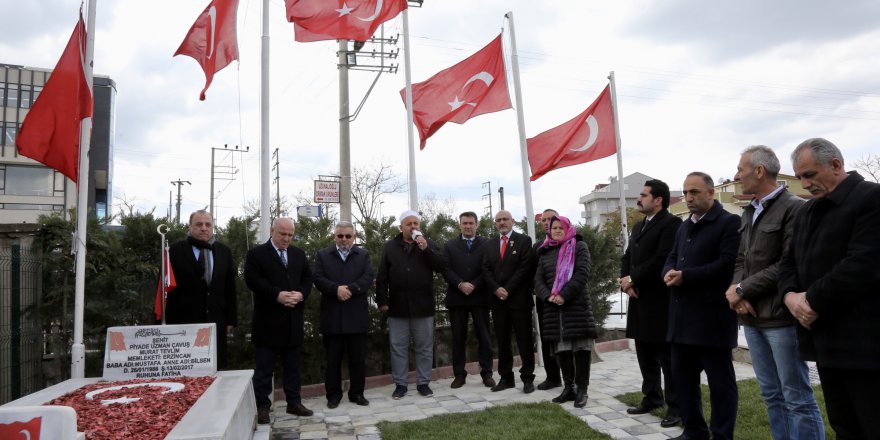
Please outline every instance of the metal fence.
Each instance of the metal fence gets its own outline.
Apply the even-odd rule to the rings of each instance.
[[[0,405],[41,389],[42,380],[41,376],[42,344],[38,310],[41,286],[41,264],[37,250],[17,244],[2,243],[0,247]]]

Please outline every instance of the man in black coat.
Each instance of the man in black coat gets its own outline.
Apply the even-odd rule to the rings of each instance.
[[[638,210],[647,217],[634,225],[627,249],[622,257],[620,287],[629,297],[628,305],[626,337],[634,339],[639,367],[643,378],[642,385],[643,400],[636,406],[627,410],[628,414],[644,414],[664,404],[664,388],[661,384],[661,369],[663,373],[667,411],[666,417],[660,422],[663,427],[675,426],[681,422],[671,367],[671,348],[666,339],[669,309],[669,290],[660,275],[668,255],[672,248],[681,220],[669,213],[670,191],[666,183],[656,179],[646,181],[637,201]]]
[[[737,344],[737,315],[729,308],[725,293],[731,281],[738,249],[740,217],[724,211],[720,202],[714,200],[714,183],[709,174],[694,172],[687,176],[682,189],[691,216],[681,224],[676,234],[675,242],[662,271],[666,285],[671,288],[667,341],[671,343],[671,363],[684,432],[678,439],[709,439],[709,429],[713,440],[729,440],[733,438],[738,402],[738,392],[732,360],[732,350]],[[708,427],[703,416],[700,388],[700,373],[706,371],[711,397],[711,421]]]
[[[315,260],[314,275],[315,285],[321,293],[320,314],[320,329],[323,336],[327,362],[325,376],[325,386],[328,408],[337,408],[342,397],[341,368],[343,355],[347,355],[349,363],[350,387],[348,393],[349,401],[362,406],[370,405],[364,396],[365,378],[365,341],[369,326],[368,293],[374,279],[370,256],[366,250],[353,246],[355,236],[353,224],[344,220],[336,224],[334,235],[335,244],[318,251]]]
[[[166,312],[166,324],[215,323],[218,368],[225,368],[227,361],[227,335],[237,323],[236,267],[233,261],[231,249],[215,240],[213,226],[213,218],[207,211],[199,210],[190,215],[188,236],[186,240],[177,242],[169,247],[169,256],[171,267],[175,276],[177,287],[167,295]]]
[[[256,365],[253,380],[254,391],[258,410],[258,423],[269,423],[269,408],[272,403],[272,378],[276,357],[281,356],[283,363],[283,386],[287,404],[287,413],[299,416],[310,416],[314,413],[302,405],[300,394],[300,351],[303,340],[303,316],[304,302],[310,294],[313,282],[312,273],[304,252],[300,249],[289,245],[296,229],[290,218],[279,218],[274,220],[270,232],[270,240],[250,250],[247,255],[244,274],[246,283],[254,295],[254,307],[252,329],[252,338],[256,351]]]
[[[533,290],[535,267],[535,257],[531,239],[527,236],[516,232],[512,229],[514,221],[509,211],[501,210],[495,215],[495,225],[500,235],[487,240],[483,263],[483,275],[490,297],[490,304],[495,332],[498,343],[498,368],[501,378],[491,391],[499,391],[515,387],[511,341],[512,332],[515,337],[522,363],[520,370],[520,377],[524,384],[523,391],[528,394],[534,391],[534,371],[535,363],[532,326]]]
[[[880,305],[880,273],[877,262],[880,246],[880,185],[866,181],[856,172],[845,172],[842,153],[833,143],[821,138],[807,139],[796,148],[791,157],[795,173],[802,185],[812,196],[796,217],[791,245],[780,263],[778,287],[787,307],[799,322],[798,337],[801,357],[816,361],[830,424],[840,439],[880,439],[880,420],[877,416],[877,398],[880,394],[880,322],[877,316]]]
[[[454,378],[450,388],[459,388],[465,384],[467,373],[465,366],[467,347],[467,331],[469,318],[473,319],[475,336],[478,342],[478,352],[481,377],[484,385],[490,387],[496,385],[492,376],[492,352],[489,325],[489,298],[482,275],[482,261],[485,238],[476,236],[478,218],[475,212],[464,212],[459,216],[460,237],[448,241],[442,249],[447,265],[442,275],[448,284],[445,304],[448,309],[452,333],[452,342],[453,356],[452,361]]]

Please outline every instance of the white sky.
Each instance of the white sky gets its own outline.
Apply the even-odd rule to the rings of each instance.
[[[410,9],[413,81],[418,82],[472,54],[509,26],[503,17],[508,10],[514,13],[527,137],[533,136],[568,120],[586,108],[604,87],[609,70],[616,72],[624,174],[640,171],[680,189],[685,173],[701,169],[716,178],[733,176],[741,149],[763,143],[777,150],[785,173],[792,173],[788,153],[806,137],[825,137],[840,146],[848,162],[879,151],[875,144],[880,127],[880,2],[868,0],[840,2],[805,0],[714,2],[687,0],[604,2],[581,0],[425,0],[424,7]],[[240,60],[217,74],[204,102],[197,101],[205,79],[199,65],[189,57],[171,57],[208,0],[155,0],[151,2],[110,1],[98,2],[95,73],[110,76],[117,84],[113,195],[164,215],[172,180],[184,179],[182,216],[208,205],[211,147],[246,145],[252,150],[234,163],[241,171],[217,198],[218,224],[242,212],[242,204],[259,197],[259,77],[261,0],[240,0],[238,15]],[[283,0],[271,0],[271,147],[281,149],[281,194],[311,193],[313,180],[321,174],[336,174],[338,166],[338,92],[335,42],[294,43],[292,25],[285,21]],[[451,215],[469,209],[482,214],[487,204],[483,182],[491,181],[494,208],[498,210],[498,186],[504,186],[506,207],[518,218],[526,215],[515,111],[509,110],[442,127],[416,156],[419,195],[454,200]],[[75,24],[79,3],[71,0],[5,1],[0,14],[0,62],[51,68],[56,62]],[[397,91],[405,84],[401,55],[398,74],[383,74],[351,130],[352,166],[389,163],[403,182],[407,177],[406,115]],[[552,172],[531,184],[536,212],[549,206],[581,222],[579,198],[618,172],[612,157]],[[352,70],[350,90],[352,111],[361,100],[375,74]],[[382,207],[385,215],[397,215],[408,205],[406,193],[388,198]],[[386,35],[400,32],[401,18],[386,23]]]

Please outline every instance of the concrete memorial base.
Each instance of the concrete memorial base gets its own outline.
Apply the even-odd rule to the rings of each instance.
[[[253,374],[253,370],[217,371],[214,381],[167,436],[166,439],[180,440],[249,439],[253,438],[256,421],[256,407],[251,380]],[[0,407],[4,410],[12,410],[18,407],[30,407],[42,405],[86,385],[100,382],[102,378],[90,378],[86,379],[71,379],[6,404]],[[174,378],[163,378],[156,381],[171,382]]]

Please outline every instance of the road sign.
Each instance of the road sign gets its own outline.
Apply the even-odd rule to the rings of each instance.
[[[328,181],[316,180],[314,183],[314,203],[340,203],[340,187],[341,185],[339,181]]]
[[[297,212],[298,216],[309,217],[314,217],[318,218],[322,217],[322,207],[319,205],[315,206],[308,205],[302,206],[297,207]]]

